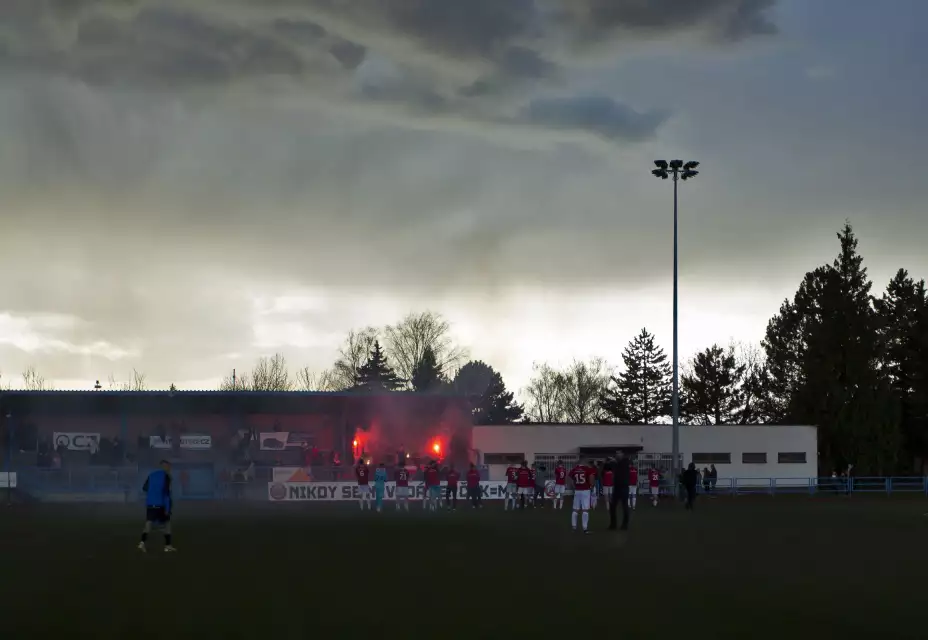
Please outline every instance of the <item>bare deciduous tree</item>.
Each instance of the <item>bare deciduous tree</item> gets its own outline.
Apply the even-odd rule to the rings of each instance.
[[[308,367],[303,367],[296,372],[296,384],[297,388],[303,391],[318,391],[322,392],[339,390],[335,388],[332,372],[329,370],[324,370],[318,373],[313,371]]]
[[[339,390],[350,389],[357,384],[359,371],[367,362],[374,344],[378,337],[378,330],[372,327],[368,327],[363,329],[350,331],[338,352],[338,357],[330,373],[330,382],[333,390]]]
[[[535,374],[524,391],[528,401],[526,414],[532,422],[547,423],[556,423],[564,421],[564,399],[566,383],[564,375],[546,364],[536,364],[532,365]]]
[[[562,387],[561,398],[563,419],[567,422],[577,424],[588,424],[600,422],[605,416],[601,406],[601,400],[611,380],[612,370],[603,359],[597,357],[585,362],[575,360],[561,375]]]
[[[48,390],[51,388],[47,383],[45,378],[38,373],[34,367],[30,365],[22,372],[23,385],[23,389],[33,391],[41,391]]]
[[[223,377],[219,387],[219,391],[246,391],[251,390],[251,381],[249,375],[246,373],[239,373],[233,369],[233,372],[227,376]]]
[[[147,376],[136,369],[133,369],[130,379],[127,381],[120,381],[116,379],[115,375],[111,373],[108,377],[108,389],[116,391],[143,391],[147,390],[146,381]]]
[[[405,380],[411,380],[415,371],[429,347],[434,354],[437,366],[445,377],[450,379],[468,357],[466,349],[453,345],[450,335],[451,324],[438,313],[428,311],[417,314],[411,313],[395,325],[387,326],[384,330],[384,349],[392,366],[399,377]]]
[[[261,357],[250,374],[251,390],[258,391],[290,391],[294,387],[287,366],[286,360],[282,354],[276,353],[271,358]]]

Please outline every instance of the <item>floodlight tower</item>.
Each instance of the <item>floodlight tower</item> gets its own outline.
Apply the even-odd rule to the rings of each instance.
[[[672,383],[672,451],[673,459],[672,463],[673,475],[672,481],[676,484],[678,475],[681,470],[679,466],[680,447],[679,400],[679,361],[678,338],[678,180],[690,180],[700,173],[695,169],[700,165],[697,161],[670,160],[669,164],[666,160],[655,160],[654,164],[657,168],[652,171],[652,175],[663,180],[672,178],[673,182],[673,312]]]

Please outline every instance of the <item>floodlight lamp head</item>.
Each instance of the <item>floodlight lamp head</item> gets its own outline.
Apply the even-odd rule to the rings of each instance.
[[[689,161],[684,164],[683,169],[686,170],[693,170],[697,168],[700,164],[698,161]]]
[[[668,173],[666,170],[660,169],[656,169],[651,172],[653,176],[663,179],[667,179],[668,177]]]
[[[677,159],[670,161],[669,165],[671,169],[681,169],[683,166],[683,161],[678,159]]]
[[[654,163],[657,168],[661,170],[667,170],[668,168],[668,164],[666,160],[655,160]]]
[[[691,179],[699,174],[699,172],[694,170],[685,170],[681,175],[681,179],[686,180]]]

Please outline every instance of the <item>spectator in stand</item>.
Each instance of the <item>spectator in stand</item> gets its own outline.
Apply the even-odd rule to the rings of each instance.
[[[304,441],[301,445],[301,465],[305,470],[310,468],[312,464],[312,452],[309,447],[308,443]]]

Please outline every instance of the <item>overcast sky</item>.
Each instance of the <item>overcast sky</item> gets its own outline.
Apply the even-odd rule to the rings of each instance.
[[[597,354],[618,365],[623,346],[646,325],[670,351],[672,189],[649,175],[653,158],[700,159],[702,175],[680,188],[681,350],[684,357],[715,342],[760,341],[766,323],[806,272],[837,253],[836,230],[850,218],[878,289],[899,266],[928,277],[928,213],[920,193],[928,90],[923,32],[928,6],[924,0],[661,0],[2,0],[0,10],[0,373],[14,382],[29,364],[61,388],[90,388],[94,380],[144,371],[153,385],[212,389],[231,368],[248,369],[257,357],[281,351],[295,367],[328,368],[347,329],[393,322],[409,311],[442,311],[472,355],[500,369],[512,389],[526,385],[534,360],[560,365]]]

